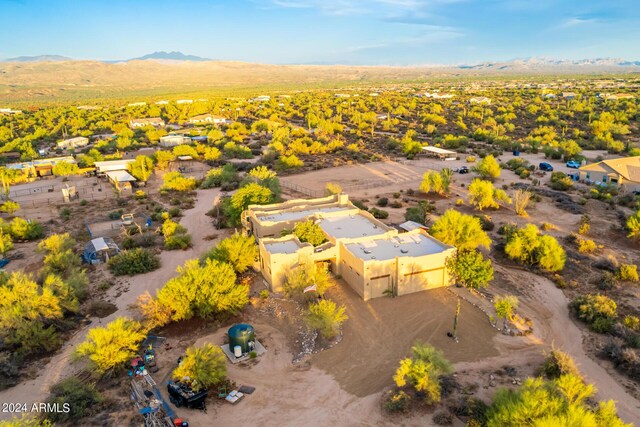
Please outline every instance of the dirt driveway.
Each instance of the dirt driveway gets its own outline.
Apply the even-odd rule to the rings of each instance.
[[[327,293],[336,303],[347,306],[346,313],[350,318],[345,322],[342,342],[334,347],[313,356],[312,361],[313,365],[331,374],[340,384],[342,388],[352,394],[362,397],[375,393],[392,384],[392,377],[401,359],[409,355],[411,346],[417,341],[427,342],[442,350],[451,362],[474,361],[500,354],[492,342],[497,332],[490,324],[485,314],[467,302],[462,301],[458,329],[459,343],[455,342],[445,334],[452,330],[457,297],[445,289],[437,289],[394,298],[378,298],[365,302],[344,281],[338,280],[339,284]]]

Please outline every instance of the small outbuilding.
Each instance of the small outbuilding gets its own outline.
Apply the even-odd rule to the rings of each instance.
[[[428,157],[438,158],[442,160],[455,160],[457,156],[457,153],[453,151],[444,149],[437,147],[431,146],[427,146],[422,148],[423,151],[426,155]]]
[[[132,183],[136,181],[136,178],[134,177],[126,171],[122,170],[117,171],[110,171],[105,174],[109,180],[119,192],[122,191],[132,191]]]
[[[97,264],[103,262],[107,262],[111,257],[120,253],[120,250],[116,243],[111,238],[105,237],[101,237],[92,240],[86,245],[82,256],[83,261],[90,264]]]

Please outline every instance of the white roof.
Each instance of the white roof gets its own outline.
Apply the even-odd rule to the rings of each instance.
[[[325,233],[335,238],[354,238],[379,235],[386,233],[388,231],[387,227],[382,224],[379,225],[364,215],[358,214],[351,214],[335,217],[331,217],[322,219],[319,224]]]
[[[110,171],[106,172],[106,175],[111,179],[118,182],[131,182],[136,181],[136,178],[131,175],[126,171],[122,170],[119,170],[115,171]]]
[[[107,250],[109,247],[107,243],[103,237],[99,238],[98,238],[91,240],[91,243],[95,249],[95,251]]]
[[[272,242],[264,243],[264,247],[269,253],[276,254],[292,254],[297,252],[301,246],[293,239],[282,241],[276,242]]]
[[[423,152],[424,151],[431,152],[437,154],[453,154],[451,155],[457,154],[457,153],[453,151],[431,146],[422,147]]]
[[[343,206],[333,206],[331,207],[315,208],[297,211],[285,211],[273,213],[267,212],[263,213],[257,212],[256,217],[261,221],[277,222],[286,221],[293,221],[300,220],[318,213],[326,213],[350,210],[354,208]]]
[[[440,253],[452,247],[446,245],[429,236],[418,233],[411,234],[403,234],[392,237],[385,237],[368,241],[366,244],[360,243],[352,243],[346,245],[347,249],[356,256],[365,260],[387,260],[399,257],[417,257]]]

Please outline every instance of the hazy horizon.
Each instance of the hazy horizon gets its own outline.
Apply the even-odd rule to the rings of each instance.
[[[640,59],[640,13],[632,0],[622,0],[613,4],[603,0],[541,0],[534,3],[523,0],[266,0],[215,1],[193,0],[177,3],[166,0],[126,2],[121,0],[102,3],[86,1],[0,0],[5,23],[0,32],[0,58],[45,55],[60,55],[79,60],[126,60],[158,51],[175,51],[216,60],[274,64],[294,64],[424,66],[474,64],[486,62],[502,62],[526,58],[547,58],[557,60],[575,60],[601,58]]]

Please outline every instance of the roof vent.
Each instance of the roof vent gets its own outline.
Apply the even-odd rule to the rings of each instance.
[[[376,257],[374,256],[372,256],[371,259],[376,259]]]
[[[371,252],[371,250],[367,249],[363,249],[364,253],[366,254],[370,254]]]
[[[394,246],[395,248],[399,247],[399,244],[394,244]]]
[[[400,252],[404,254],[408,253],[408,250],[403,248],[403,249],[400,250]]]

